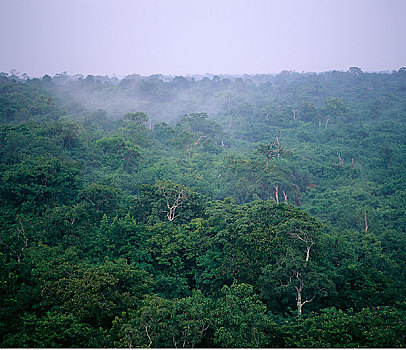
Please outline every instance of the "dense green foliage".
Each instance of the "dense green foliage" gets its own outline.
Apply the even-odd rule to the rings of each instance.
[[[275,76],[213,77],[200,80],[162,76],[117,78],[68,76],[64,74],[38,79],[0,76],[0,347],[406,347],[406,155],[406,69],[387,73],[364,73],[354,67],[347,72],[332,71],[320,74],[281,73]]]

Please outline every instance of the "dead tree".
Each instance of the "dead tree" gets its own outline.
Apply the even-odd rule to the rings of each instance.
[[[185,199],[184,190],[179,187],[170,187],[172,188],[161,186],[160,190],[165,199],[168,210],[166,211],[165,211],[168,219],[171,223],[177,216],[176,211],[179,207],[181,207],[184,200]]]

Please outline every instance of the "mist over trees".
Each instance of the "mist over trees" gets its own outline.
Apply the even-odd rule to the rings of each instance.
[[[406,345],[406,176],[406,68],[391,72],[367,73],[355,66],[347,70],[318,73],[282,72],[276,75],[198,76],[129,75],[125,78],[60,74],[35,78],[14,71],[0,74],[0,346],[7,347],[401,347]]]

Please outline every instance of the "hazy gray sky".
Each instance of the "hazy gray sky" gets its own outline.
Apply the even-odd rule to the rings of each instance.
[[[336,69],[346,70],[351,66],[359,66],[365,71],[377,71],[397,69],[406,65],[406,0],[110,0],[0,0],[0,40],[1,46],[0,71],[8,72],[13,68],[33,76],[59,73],[66,71],[70,74],[124,74],[137,73],[144,75],[159,73],[165,74],[222,73],[277,73],[283,70],[314,72]]]

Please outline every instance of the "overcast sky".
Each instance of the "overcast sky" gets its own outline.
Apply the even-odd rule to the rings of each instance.
[[[314,72],[333,70],[346,70],[351,66],[357,66],[366,71],[396,70],[406,65],[406,0],[110,0],[0,0],[0,44],[0,71],[7,72],[14,68],[21,73],[25,72],[32,76],[52,75],[66,71],[70,74],[124,75],[134,73],[148,75],[157,73],[181,75],[199,73],[227,74],[278,73],[283,70]]]

